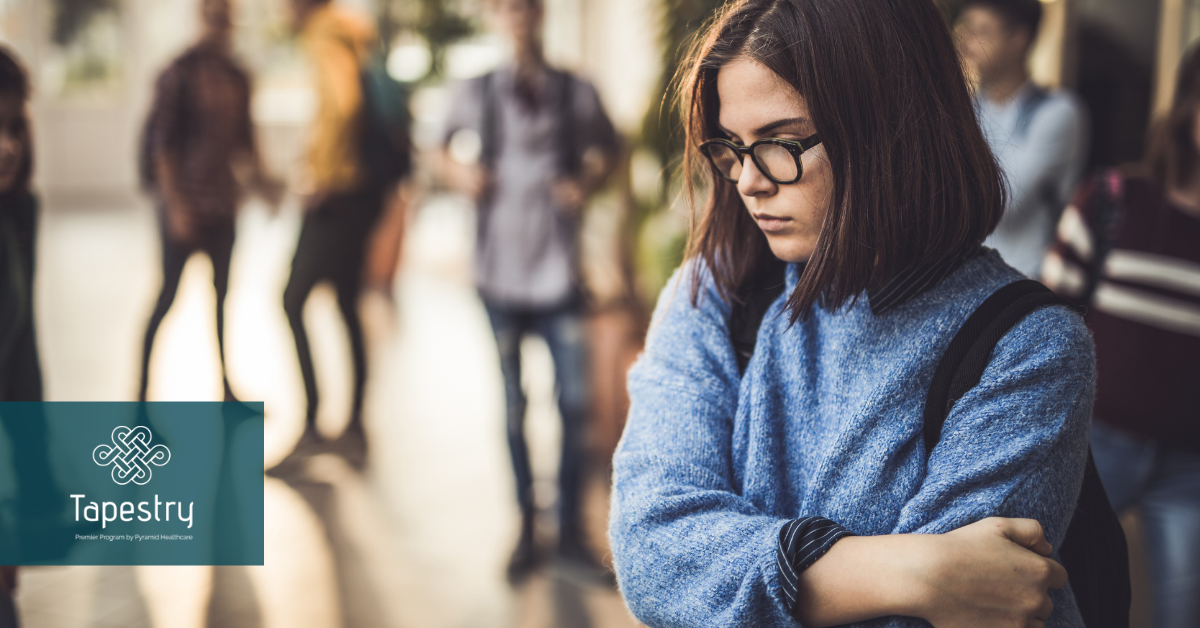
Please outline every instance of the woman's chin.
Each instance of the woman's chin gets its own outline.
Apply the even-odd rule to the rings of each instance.
[[[785,262],[792,263],[806,262],[812,254],[814,247],[807,243],[796,242],[794,238],[788,238],[768,235],[768,244],[773,254],[779,259]]]

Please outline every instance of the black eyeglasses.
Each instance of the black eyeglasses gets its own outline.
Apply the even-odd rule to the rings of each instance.
[[[728,181],[736,184],[740,177],[745,156],[749,155],[758,169],[769,179],[778,184],[789,184],[799,181],[803,173],[800,157],[805,152],[821,142],[817,133],[798,141],[770,138],[760,139],[747,146],[742,146],[725,139],[714,139],[703,142],[699,147],[719,175]]]

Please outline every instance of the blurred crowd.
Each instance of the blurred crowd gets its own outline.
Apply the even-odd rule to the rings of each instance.
[[[590,297],[581,262],[581,233],[589,200],[628,162],[626,149],[591,81],[547,62],[543,51],[543,0],[494,0],[491,22],[510,44],[511,58],[496,69],[455,85],[434,153],[414,149],[409,86],[389,76],[385,48],[371,18],[331,0],[290,0],[292,28],[311,69],[317,105],[297,172],[273,172],[260,149],[251,110],[254,80],[232,47],[234,0],[197,0],[202,27],[199,37],[160,71],[138,145],[141,186],[156,210],[163,282],[145,326],[136,399],[146,401],[155,336],[175,301],[186,261],[198,252],[211,259],[219,354],[225,356],[225,306],[239,207],[251,193],[276,210],[288,193],[298,197],[304,215],[285,290],[277,299],[288,322],[303,383],[305,429],[289,455],[267,474],[286,479],[301,476],[310,457],[332,452],[360,471],[371,462],[369,433],[363,428],[364,392],[370,375],[359,299],[365,289],[391,290],[408,221],[422,186],[432,184],[470,198],[477,211],[472,275],[494,336],[504,388],[506,432],[521,522],[506,573],[515,586],[537,571],[550,554],[597,584],[615,586],[615,576],[583,533],[582,492],[586,476],[606,463],[589,459],[589,426],[595,395],[589,340]],[[1043,5],[1035,0],[966,0],[953,22],[963,59],[975,75],[977,119],[1008,182],[1007,211],[988,243],[1013,267],[1087,307],[1100,370],[1092,443],[1097,466],[1114,508],[1140,512],[1157,626],[1200,626],[1200,376],[1200,51],[1189,49],[1181,62],[1170,112],[1152,125],[1146,157],[1137,163],[1089,165],[1089,111],[1070,90],[1041,87],[1031,79],[1028,60],[1041,25]],[[0,58],[0,401],[43,400],[32,297],[38,201],[30,182],[33,167],[30,73],[7,47]],[[530,334],[543,337],[552,359],[561,427],[556,546],[541,548],[525,419],[521,340]],[[315,429],[321,391],[303,311],[315,285],[331,284],[351,348],[352,400],[347,428],[332,441]],[[11,595],[18,583],[16,567],[0,567],[0,628],[19,625]],[[49,472],[36,447],[16,458],[18,494],[27,477]],[[2,424],[13,440],[42,442],[46,426]],[[223,369],[224,400],[239,400]],[[435,174],[432,183],[413,175],[418,168]]]

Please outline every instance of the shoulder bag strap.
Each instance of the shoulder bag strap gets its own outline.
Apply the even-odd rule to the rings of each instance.
[[[997,343],[1015,324],[1040,307],[1051,305],[1065,305],[1074,309],[1070,302],[1054,293],[1036,280],[1022,280],[1004,286],[985,300],[966,321],[956,334],[939,362],[929,389],[923,415],[926,458],[939,441],[945,420],[952,407],[965,393],[978,384]]]

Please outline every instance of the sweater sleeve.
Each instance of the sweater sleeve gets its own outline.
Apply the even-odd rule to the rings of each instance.
[[[998,344],[979,384],[962,397],[948,415],[941,438],[929,457],[926,477],[917,494],[903,508],[893,533],[943,533],[990,516],[1029,518],[1039,521],[1056,553],[1065,536],[1080,491],[1085,463],[1095,381],[1095,370],[1092,341],[1080,317],[1060,306],[1037,310],[1015,326]],[[1074,604],[1069,588],[1050,592],[1057,609],[1047,626],[1063,626]]]
[[[645,351],[629,374],[631,405],[626,428],[614,459],[614,481],[609,533],[621,591],[633,614],[652,627],[796,626],[781,595],[777,564],[777,549],[781,530],[788,520],[768,515],[739,493],[732,478],[732,429],[738,394],[738,371],[727,331],[728,307],[707,282],[696,307],[692,306],[686,269],[675,276],[660,296]]]

